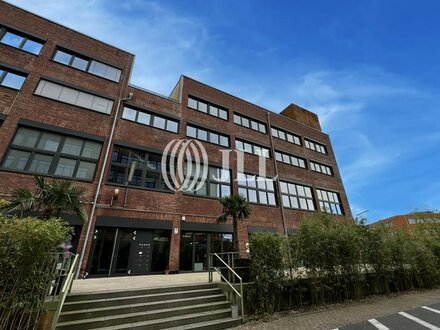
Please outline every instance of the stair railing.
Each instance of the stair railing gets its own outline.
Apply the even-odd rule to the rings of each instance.
[[[236,296],[240,298],[241,304],[241,316],[243,319],[245,314],[244,311],[244,305],[243,286],[243,282],[241,277],[216,253],[211,253],[209,257],[209,282],[212,283],[213,281],[213,270],[215,270],[220,276],[229,286],[232,289]],[[237,278],[239,282],[240,293],[237,290],[231,282],[231,273],[232,275],[234,285],[235,284],[235,278]],[[214,267],[214,258],[222,263],[225,267]],[[228,269],[228,279],[222,274],[221,269],[226,269],[224,268]]]
[[[70,293],[74,278],[78,267],[78,262],[79,256],[80,255],[76,254],[72,263],[71,264],[59,294],[59,303],[53,319],[52,328],[53,329],[55,329],[57,323],[62,309],[66,298],[68,293]]]

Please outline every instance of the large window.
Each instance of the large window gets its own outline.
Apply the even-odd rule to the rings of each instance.
[[[6,87],[12,88],[13,89],[20,90],[26,78],[26,75],[21,73],[16,72],[12,72],[11,70],[4,68],[0,67],[0,85]]]
[[[259,132],[264,133],[266,133],[266,124],[263,123],[237,113],[234,113],[234,123],[241,126],[252,129]]]
[[[35,92],[35,94],[55,100],[63,102],[84,108],[95,111],[107,114],[110,114],[113,106],[113,101],[102,97],[78,90],[68,87],[52,82],[42,79],[39,83]]]
[[[117,82],[119,82],[121,74],[121,70],[114,67],[78,54],[76,54],[70,51],[66,50],[57,49],[53,56],[53,60],[59,63],[67,65],[83,71],[85,71],[104,78]]]
[[[149,112],[143,110],[139,110],[135,109],[125,106],[123,110],[122,118],[142,124],[148,126],[150,126],[161,129],[176,133],[178,132],[178,126],[179,124],[177,120],[168,119],[168,118]]]
[[[327,154],[327,150],[325,145],[306,139],[305,140],[305,147],[312,150],[323,154]]]
[[[43,46],[43,42],[37,39],[17,31],[12,30],[6,27],[0,26],[0,43],[4,44],[26,51],[36,55],[40,53],[41,49]]]
[[[317,189],[317,193],[320,207],[321,211],[327,212],[332,214],[341,215],[343,214],[342,206],[340,200],[339,196],[337,193],[320,189]]]
[[[301,145],[301,137],[293,133],[290,133],[284,130],[278,128],[272,127],[271,130],[272,136],[289,142],[293,144],[300,145]]]
[[[237,176],[239,190],[239,194],[244,196],[249,202],[270,205],[276,205],[274,182],[273,180],[255,175],[242,173],[238,173],[238,178]]]
[[[275,153],[275,157],[277,161],[302,168],[306,168],[306,160],[300,157],[276,151]]]
[[[292,183],[280,181],[280,186],[282,202],[283,207],[297,209],[315,211],[315,204],[314,206],[312,191],[310,187]]]
[[[235,143],[236,149],[241,151],[259,156],[262,156],[266,158],[270,158],[270,153],[269,148],[260,146],[255,144],[244,141],[237,139],[236,139]]]
[[[162,155],[127,148],[118,146],[114,146],[112,154],[108,182],[126,185],[131,167],[134,161],[136,163],[133,178],[129,185],[131,186],[161,190],[169,190],[164,181],[162,176],[161,165],[161,161]]]
[[[89,180],[93,179],[100,154],[102,145],[101,143],[96,142],[73,136],[68,136],[49,131],[45,131],[33,128],[20,127],[17,132],[2,163],[3,168],[40,174],[74,178]]]
[[[189,166],[185,164],[184,172],[185,174],[185,178],[191,178],[187,183],[191,184],[196,181],[196,183],[192,186],[193,190],[186,190],[189,187],[184,187],[184,191],[185,193],[203,196],[217,197],[218,198],[228,196],[231,194],[231,179],[230,172],[231,171],[212,166],[209,166],[207,178],[205,180],[198,190],[194,190],[195,188],[199,187],[199,183],[203,180],[200,176],[203,174],[200,171],[199,177],[195,178],[195,165],[191,166],[191,171]]]
[[[228,119],[228,110],[213,104],[206,101],[201,100],[191,96],[188,96],[188,107],[197,110],[201,112],[206,113],[219,118],[226,120]]]
[[[330,166],[319,163],[312,161],[310,161],[310,166],[311,170],[316,172],[321,173],[328,175],[333,175],[332,169]]]
[[[223,146],[228,147],[229,147],[229,137],[216,132],[197,127],[196,127],[189,124],[187,126],[187,131],[186,135],[189,137],[204,141]]]

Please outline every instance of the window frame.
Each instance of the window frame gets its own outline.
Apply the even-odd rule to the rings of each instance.
[[[187,99],[187,108],[215,117],[226,121],[229,121],[229,109],[210,102],[188,94]],[[199,106],[199,103],[206,105],[206,111],[201,110]],[[196,106],[195,108],[189,105],[190,101],[191,100],[196,102]],[[217,115],[213,114],[210,110],[211,108],[216,109]],[[225,112],[226,114],[226,118],[224,118],[220,115],[221,111]]]
[[[270,147],[263,146],[255,143],[246,141],[236,137],[235,142],[235,149],[243,152],[246,153],[258,156],[261,156],[267,159],[271,159],[271,151]],[[252,151],[248,151],[245,146],[250,144],[251,150]],[[267,152],[267,157],[262,154],[265,149]],[[256,153],[256,148],[260,148],[258,149],[262,151],[260,153]],[[242,146],[244,147],[240,149],[238,146],[240,144],[244,145]]]
[[[279,182],[280,185],[281,205],[284,208],[297,210],[304,211],[308,211],[315,212],[317,209],[317,207],[313,193],[313,188],[307,185],[281,180]],[[300,187],[306,192],[304,188],[308,188],[310,191],[310,196],[307,196],[307,192],[303,195],[300,194],[298,187]],[[289,206],[285,206],[283,197],[287,197],[289,201]],[[292,198],[295,198],[297,203],[298,207],[294,207],[292,202]],[[301,208],[301,200],[305,200],[306,208]],[[295,193],[290,192],[290,185],[294,186]],[[312,210],[310,207],[309,200],[314,208]],[[284,184],[287,192],[283,192],[283,188]]]
[[[250,129],[263,134],[267,134],[268,128],[267,130],[268,125],[262,121],[256,120],[237,112],[233,112],[233,121],[236,125]],[[243,125],[243,119],[245,119],[249,121],[249,126]],[[252,127],[252,123],[256,123],[258,129],[256,129]],[[260,131],[260,125],[264,126],[264,131]],[[238,119],[238,123],[236,119]]]
[[[339,192],[328,190],[322,188],[318,188],[317,187],[316,192],[318,198],[318,202],[319,208],[322,212],[326,212],[333,215],[345,215],[344,209],[342,203]],[[330,206],[330,212],[329,210],[324,208],[325,204],[329,204]],[[324,192],[325,192],[327,196],[328,199],[323,199],[322,194]],[[337,201],[331,201],[330,195],[331,193],[332,198],[334,198],[336,195]],[[338,208],[340,212],[333,212],[333,207],[336,206],[334,210],[338,211]]]
[[[90,139],[75,135],[66,134],[61,132],[23,125],[19,125],[7,149],[1,162],[1,169],[3,170],[31,174],[53,177],[90,182],[94,181],[97,172],[102,151],[103,142]],[[13,150],[30,153],[23,170],[5,167],[6,160],[11,150]],[[13,141],[21,128],[38,131],[38,135],[33,147],[23,146],[14,144]],[[50,156],[52,159],[47,173],[43,173],[29,170],[36,155]],[[56,151],[45,150],[38,147],[41,140],[44,134],[51,134],[59,136],[60,140]],[[66,176],[55,174],[57,168],[62,158],[64,159],[75,160],[75,166],[73,170],[72,176]],[[62,152],[65,143],[68,138],[73,138],[82,140],[81,149],[78,155],[71,154]],[[94,172],[90,179],[80,178],[77,177],[78,171],[81,162],[93,163],[95,166]],[[82,156],[85,146],[87,142],[90,142],[100,144],[100,149],[96,158]]]
[[[206,189],[206,194],[200,194],[196,193],[201,190],[190,192],[192,191],[184,190],[182,192],[184,195],[209,198],[218,199],[226,196],[232,194],[232,177],[230,169],[224,169],[221,167],[213,165],[208,165],[208,173],[206,178],[204,182]],[[216,180],[212,179],[210,173],[211,169],[224,170],[228,171],[229,177],[229,181],[224,181]],[[211,196],[211,184],[216,184],[220,193],[220,197]],[[223,196],[222,191],[223,186],[229,186],[229,194]],[[189,177],[190,178],[189,182],[193,183],[194,176],[192,172]],[[196,186],[201,182],[200,178],[197,178],[197,182]],[[186,178],[187,171],[184,171],[185,177]]]
[[[249,173],[245,173],[237,172],[237,186],[239,195],[244,195],[248,203],[256,204],[266,206],[274,207],[278,207],[276,189],[276,183],[274,179],[259,176],[255,174]],[[255,191],[256,201],[250,201],[249,196],[249,191]],[[260,193],[263,193],[266,197],[266,203],[261,203],[261,197]],[[274,200],[274,204],[269,203],[269,195],[272,195]],[[273,190],[268,188],[267,181],[271,181]],[[265,188],[260,187],[259,182],[265,182]],[[245,180],[240,180],[240,176],[244,176]],[[255,180],[247,180],[251,177],[255,177]],[[246,194],[244,194],[239,190],[245,190]],[[250,185],[249,182],[255,182],[255,184]],[[240,183],[245,181],[245,184]]]
[[[150,156],[156,156],[163,157],[160,153],[129,147],[115,143],[112,147],[112,151],[110,159],[108,174],[106,180],[106,184],[133,188],[136,189],[140,189],[163,192],[168,193],[175,193],[169,189],[163,177],[161,168],[159,169],[152,169],[148,164]],[[133,181],[127,185],[127,181],[132,161],[138,157],[131,157],[132,153],[140,154],[144,154],[141,163],[142,167],[140,166],[136,166],[135,170],[141,170],[141,180],[140,185],[132,185]],[[148,172],[158,174],[159,176],[159,188],[154,188],[145,186]],[[116,149],[128,151],[128,158],[126,164],[117,162],[113,160],[113,155]],[[115,181],[110,181],[112,168],[116,168],[119,169],[123,168],[124,173],[123,184]],[[161,185],[163,185],[164,189],[160,189]],[[136,163],[139,163],[138,159]]]
[[[193,139],[219,146],[229,148],[230,146],[230,136],[228,135],[222,134],[216,131],[215,131],[198,126],[187,122],[186,129],[186,136]],[[211,135],[218,135],[218,139],[219,143],[218,144],[210,141],[212,140],[210,139]],[[190,129],[195,129],[196,137],[188,135],[188,130]],[[204,139],[199,138],[199,131],[202,131],[206,133],[206,140]],[[227,145],[222,144],[221,141],[222,138],[227,138]]]
[[[290,154],[277,150],[275,150],[275,157],[276,161],[289,165],[297,167],[303,169],[308,170],[307,161],[305,158]],[[294,164],[293,160],[291,159],[295,159],[296,160],[298,164],[301,164],[300,160],[301,161],[304,163],[304,167],[302,166]],[[284,160],[287,156],[290,162],[287,162]],[[281,160],[279,159],[279,155],[281,155]]]
[[[271,135],[276,138],[298,146],[303,146],[303,144],[301,136],[297,134],[287,130],[279,128],[275,126],[271,126]],[[283,133],[285,138],[281,138],[279,133]],[[292,137],[292,141],[289,141],[288,136],[291,135]],[[298,143],[294,142],[297,140],[295,139],[298,139]],[[274,131],[276,131],[276,134],[274,134]]]
[[[0,71],[2,71],[4,72],[0,74],[0,86],[4,88],[8,88],[16,91],[20,91],[25,83],[28,76],[28,74],[8,67],[2,66],[0,64]],[[3,85],[3,82],[5,78],[6,78],[8,74],[10,74],[18,76],[24,78],[24,79],[19,89],[9,86]]]
[[[315,160],[310,160],[310,169],[315,172],[318,173],[330,176],[334,176],[333,168],[330,166],[319,162],[313,161]],[[319,168],[319,170],[316,169]],[[328,173],[327,171],[328,169]],[[323,170],[324,169],[326,170]]]
[[[50,59],[54,62],[63,65],[92,75],[115,83],[120,83],[122,78],[123,70],[117,67],[106,63],[91,57],[71,50],[60,46],[57,46],[54,51]],[[93,61],[94,61],[105,66],[107,71],[107,67],[114,69],[119,71],[119,78],[116,80],[109,78],[104,75],[100,75],[90,71]],[[55,59],[59,51],[68,55],[70,55],[70,59],[68,64],[59,61]],[[88,62],[85,69],[83,69],[73,66],[73,64],[76,58],[83,60]]]
[[[121,119],[139,124],[145,126],[157,129],[176,134],[179,134],[180,125],[180,121],[176,119],[151,111],[134,107],[128,105],[124,105],[121,114]],[[165,124],[164,128],[154,126],[154,121],[156,117],[165,120]],[[126,109],[136,112],[134,120],[128,118],[124,118],[124,113]],[[144,123],[139,121],[139,115],[140,113],[144,114],[149,115],[149,124]],[[175,131],[167,129],[169,121],[174,122],[177,126],[177,130]]]
[[[321,154],[328,155],[328,150],[326,145],[316,141],[312,140],[308,138],[304,138],[304,146],[308,149],[316,152]],[[323,150],[321,149],[322,147],[323,149]],[[320,148],[317,148],[318,147]]]
[[[0,23],[0,44],[3,45],[14,48],[32,55],[39,56],[45,44],[46,40],[41,39],[37,37],[31,35],[25,32],[22,32],[4,25]],[[4,43],[2,41],[4,37],[7,33],[10,33],[22,38],[24,38],[23,39],[18,47]],[[38,53],[35,53],[25,49],[24,48],[25,45],[28,40],[32,41],[32,42],[40,44],[41,46]]]

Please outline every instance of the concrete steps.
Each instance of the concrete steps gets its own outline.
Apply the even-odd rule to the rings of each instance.
[[[192,285],[133,290],[79,294],[69,295],[66,300],[56,328],[61,330],[82,329],[165,329],[169,328],[182,329],[223,329],[241,324],[241,319],[232,319],[230,303],[218,288],[213,284],[198,284]]]

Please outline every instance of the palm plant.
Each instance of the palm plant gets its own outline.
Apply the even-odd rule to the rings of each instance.
[[[63,213],[72,214],[76,214],[82,222],[87,222],[87,216],[82,205],[82,201],[86,191],[81,187],[75,186],[71,181],[55,179],[48,183],[45,182],[43,177],[39,176],[34,176],[34,181],[36,185],[36,190],[33,194],[30,190],[23,188],[19,188],[14,191],[10,203],[1,209],[3,213],[9,213],[34,211],[38,211],[42,212],[41,219],[48,219],[54,217],[60,217]]]
[[[223,206],[223,211],[222,215],[217,218],[217,223],[223,223],[227,221],[228,217],[231,217],[233,221],[234,241],[234,251],[239,252],[238,227],[238,222],[248,218],[251,214],[251,209],[245,197],[241,195],[231,195],[219,199],[219,201]]]

